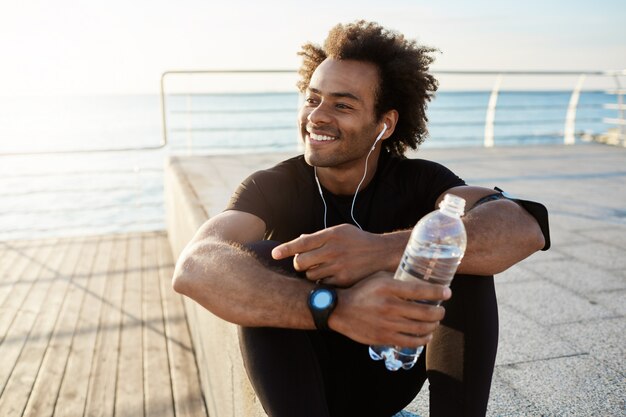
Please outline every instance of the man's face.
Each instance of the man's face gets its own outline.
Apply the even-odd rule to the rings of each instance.
[[[381,127],[375,121],[375,93],[379,83],[378,71],[373,63],[351,60],[335,60],[329,58],[322,62],[314,72],[306,93],[305,102],[299,112],[299,122],[301,137],[305,145],[305,159],[311,166],[342,168],[358,167],[366,157]]]

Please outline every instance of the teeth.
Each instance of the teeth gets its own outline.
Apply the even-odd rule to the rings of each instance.
[[[319,135],[312,133],[310,133],[311,140],[312,139],[319,141],[331,141],[337,139],[334,137],[322,135]]]

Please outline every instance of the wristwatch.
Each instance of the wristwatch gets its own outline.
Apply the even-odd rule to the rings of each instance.
[[[308,301],[308,305],[314,320],[317,329],[327,331],[331,329],[328,326],[328,319],[335,308],[337,303],[337,295],[334,288],[326,285],[318,284],[309,294]]]

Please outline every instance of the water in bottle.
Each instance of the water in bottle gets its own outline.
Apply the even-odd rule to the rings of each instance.
[[[403,281],[421,279],[432,283],[449,286],[465,251],[466,243],[466,233],[461,217],[464,211],[465,199],[447,193],[439,206],[439,209],[422,218],[414,228],[394,278]],[[387,369],[394,371],[401,368],[408,369],[413,367],[424,347],[412,348],[393,346],[369,346],[370,357],[375,360],[384,360]],[[416,302],[437,305],[441,303],[424,300],[415,300]]]

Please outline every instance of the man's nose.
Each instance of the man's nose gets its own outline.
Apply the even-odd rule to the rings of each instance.
[[[313,108],[309,113],[307,117],[308,121],[314,124],[320,124],[329,123],[332,119],[326,105],[324,103],[320,103],[317,107]]]

